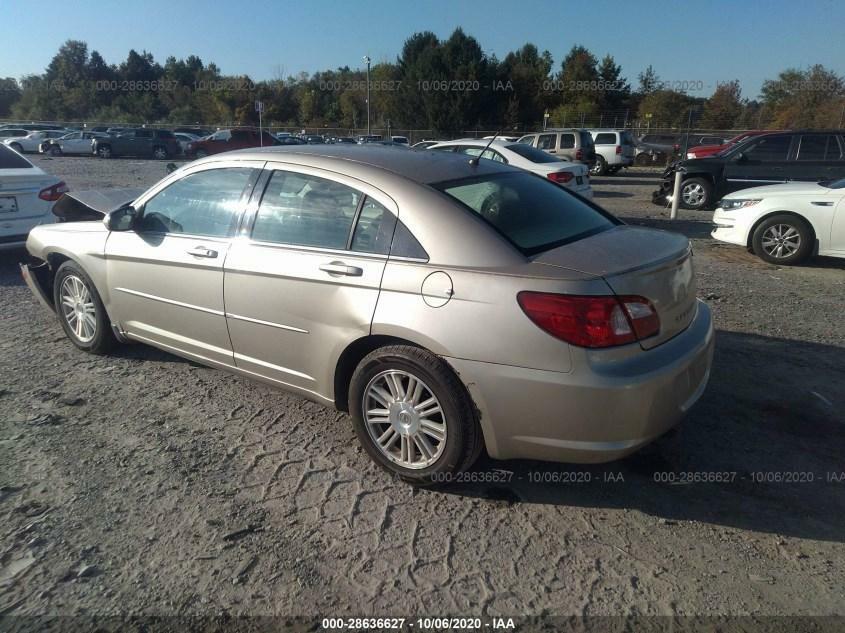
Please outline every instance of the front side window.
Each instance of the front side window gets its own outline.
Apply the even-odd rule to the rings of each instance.
[[[612,228],[616,223],[610,218],[568,192],[563,188],[543,178],[525,172],[488,175],[433,185],[483,219],[525,255],[531,255]]]
[[[551,150],[555,149],[555,134],[544,134],[539,136],[539,139],[537,147],[542,150]]]
[[[750,160],[764,162],[783,161],[787,160],[792,137],[788,135],[775,135],[762,138],[755,144],[743,152],[746,158]]]
[[[222,168],[202,171],[187,175],[168,186],[145,203],[138,231],[150,233],[169,233],[216,237],[231,237],[234,233],[241,205],[241,197],[252,173],[252,168]]]
[[[532,145],[534,140],[534,136],[532,135],[527,135],[522,137],[517,140],[517,143],[522,144],[527,144]]]
[[[336,182],[315,176],[277,170],[273,174],[264,192],[253,227],[252,236],[253,240],[285,244],[318,247],[341,250],[345,249],[361,196],[356,190]]]

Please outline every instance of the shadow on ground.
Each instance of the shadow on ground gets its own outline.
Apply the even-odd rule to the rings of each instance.
[[[719,330],[712,377],[706,393],[677,431],[626,459],[603,465],[580,466],[526,461],[497,461],[486,458],[475,467],[481,476],[498,470],[513,472],[508,483],[482,484],[453,484],[437,488],[441,492],[513,503],[557,504],[590,508],[630,508],[667,520],[688,520],[795,537],[845,542],[845,366],[842,348]],[[707,483],[717,473],[723,473],[724,483]]]

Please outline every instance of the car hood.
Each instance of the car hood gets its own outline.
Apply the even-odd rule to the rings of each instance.
[[[112,211],[133,201],[146,190],[141,188],[112,188],[99,190],[76,191],[65,193],[54,205],[52,211],[54,215],[67,222],[76,221],[99,220]]]
[[[812,194],[819,195],[829,194],[833,190],[822,186],[817,183],[807,182],[794,182],[788,183],[755,187],[737,191],[723,197],[723,199],[728,199],[761,198],[769,196],[796,195]]]

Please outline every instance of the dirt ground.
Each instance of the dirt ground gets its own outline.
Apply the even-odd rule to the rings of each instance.
[[[621,462],[591,467],[481,459],[476,472],[509,471],[510,483],[453,485],[419,491],[394,480],[373,465],[357,443],[347,416],[263,385],[194,364],[142,345],[126,346],[108,358],[84,355],[67,342],[56,320],[35,302],[16,269],[21,252],[0,255],[0,615],[65,614],[381,616],[504,615],[844,615],[845,607],[845,261],[826,259],[796,269],[765,264],[739,248],[717,244],[709,238],[709,213],[682,211],[680,222],[649,202],[658,173],[633,169],[621,176],[595,179],[596,201],[630,222],[682,231],[693,240],[700,295],[713,307],[718,333],[710,388],[676,434]],[[107,186],[147,186],[165,174],[162,162],[35,157],[36,162],[77,189]]]

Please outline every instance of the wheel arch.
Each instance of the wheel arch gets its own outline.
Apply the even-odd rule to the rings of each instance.
[[[746,240],[746,248],[752,249],[753,236],[760,224],[772,217],[778,215],[787,215],[792,216],[802,221],[810,230],[813,246],[812,255],[818,254],[819,246],[819,242],[812,223],[800,213],[790,210],[773,210],[764,214],[755,221],[750,228]]]

